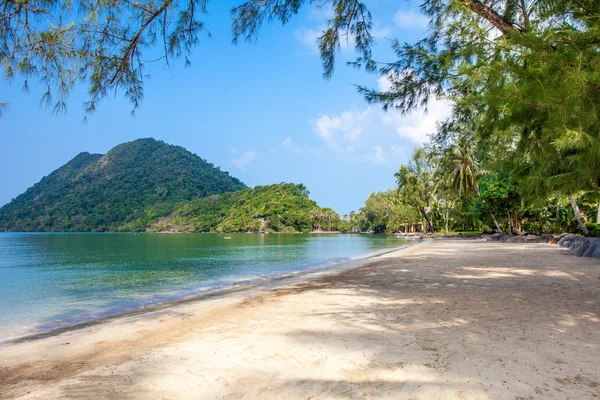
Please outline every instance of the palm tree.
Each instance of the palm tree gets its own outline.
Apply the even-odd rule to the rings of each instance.
[[[429,215],[432,203],[437,186],[434,181],[434,169],[429,162],[431,154],[423,148],[419,148],[414,151],[411,162],[407,165],[402,165],[394,175],[398,186],[398,192],[405,203],[409,204],[417,209],[426,222],[428,231],[434,233],[434,227]]]
[[[446,158],[446,162],[451,166],[452,171],[449,177],[449,183],[451,187],[458,191],[459,197],[466,199],[474,194],[476,195],[480,192],[477,184],[478,165],[473,153],[473,146],[469,143],[465,141],[454,141],[454,145],[450,148],[450,152]]]
[[[309,214],[309,218],[311,219],[313,226],[317,231],[321,231],[322,228],[325,228],[325,222],[329,220],[330,216],[329,217],[329,212],[327,209],[315,208]]]

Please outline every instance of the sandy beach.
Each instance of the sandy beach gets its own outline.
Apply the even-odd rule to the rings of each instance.
[[[372,259],[359,267],[338,273],[303,277],[207,300],[183,304],[152,312],[118,319],[50,337],[0,348],[0,398],[5,399],[400,399],[590,399],[600,397],[600,260],[574,257],[568,250],[550,244],[506,244],[472,240],[433,240]]]

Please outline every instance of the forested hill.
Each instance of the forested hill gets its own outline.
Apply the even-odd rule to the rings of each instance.
[[[347,230],[345,224],[336,212],[329,208],[320,208],[314,200],[308,198],[308,191],[303,184],[282,183],[251,188],[235,192],[195,199],[176,210],[170,216],[154,221],[146,221],[138,226],[146,225],[149,231],[191,232],[295,232]]]
[[[46,177],[0,209],[0,231],[92,231],[117,230],[133,221],[157,218],[169,214],[178,207],[196,198],[240,190],[246,187],[242,182],[183,148],[152,139],[141,139],[117,145],[105,155],[82,153]]]

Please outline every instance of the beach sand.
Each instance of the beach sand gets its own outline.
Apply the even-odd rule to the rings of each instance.
[[[600,260],[576,257],[557,245],[492,243],[479,240],[434,240],[372,259],[360,267],[333,274],[306,277],[197,302],[187,303],[140,315],[131,316],[29,342],[14,344],[0,349],[0,398],[41,399],[414,399],[592,399],[600,396]]]

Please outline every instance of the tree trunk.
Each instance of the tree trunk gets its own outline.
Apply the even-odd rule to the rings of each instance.
[[[504,34],[507,34],[514,30],[519,30],[516,26],[490,7],[477,0],[460,0],[463,4],[467,6],[470,10],[486,20]]]
[[[510,212],[507,213],[508,217],[508,222],[509,230],[509,234],[512,235],[512,229],[511,216]]]
[[[428,232],[432,233],[434,232],[432,224],[427,216],[427,212],[424,210],[426,209],[422,209],[421,211],[425,220],[427,224],[427,226]]]
[[[523,18],[524,26],[525,31],[529,30],[529,17],[527,7],[525,3],[525,0],[521,0],[521,6]]]
[[[449,209],[450,208],[446,207],[445,218],[445,229],[446,233],[449,233],[449,227],[448,229],[449,221]]]
[[[581,212],[577,205],[575,198],[571,196],[570,195],[569,200],[572,206],[575,216],[580,227],[585,236],[589,235],[589,231],[585,225],[585,224],[582,213]]]
[[[598,204],[597,218],[596,223],[600,224],[600,201]]]
[[[503,230],[501,229],[495,216],[492,212],[491,215],[492,217],[497,230],[499,233],[503,233]]]
[[[521,218],[519,214],[515,214],[511,217],[513,217],[513,228],[516,234],[518,235],[522,235],[523,233],[521,221]]]

